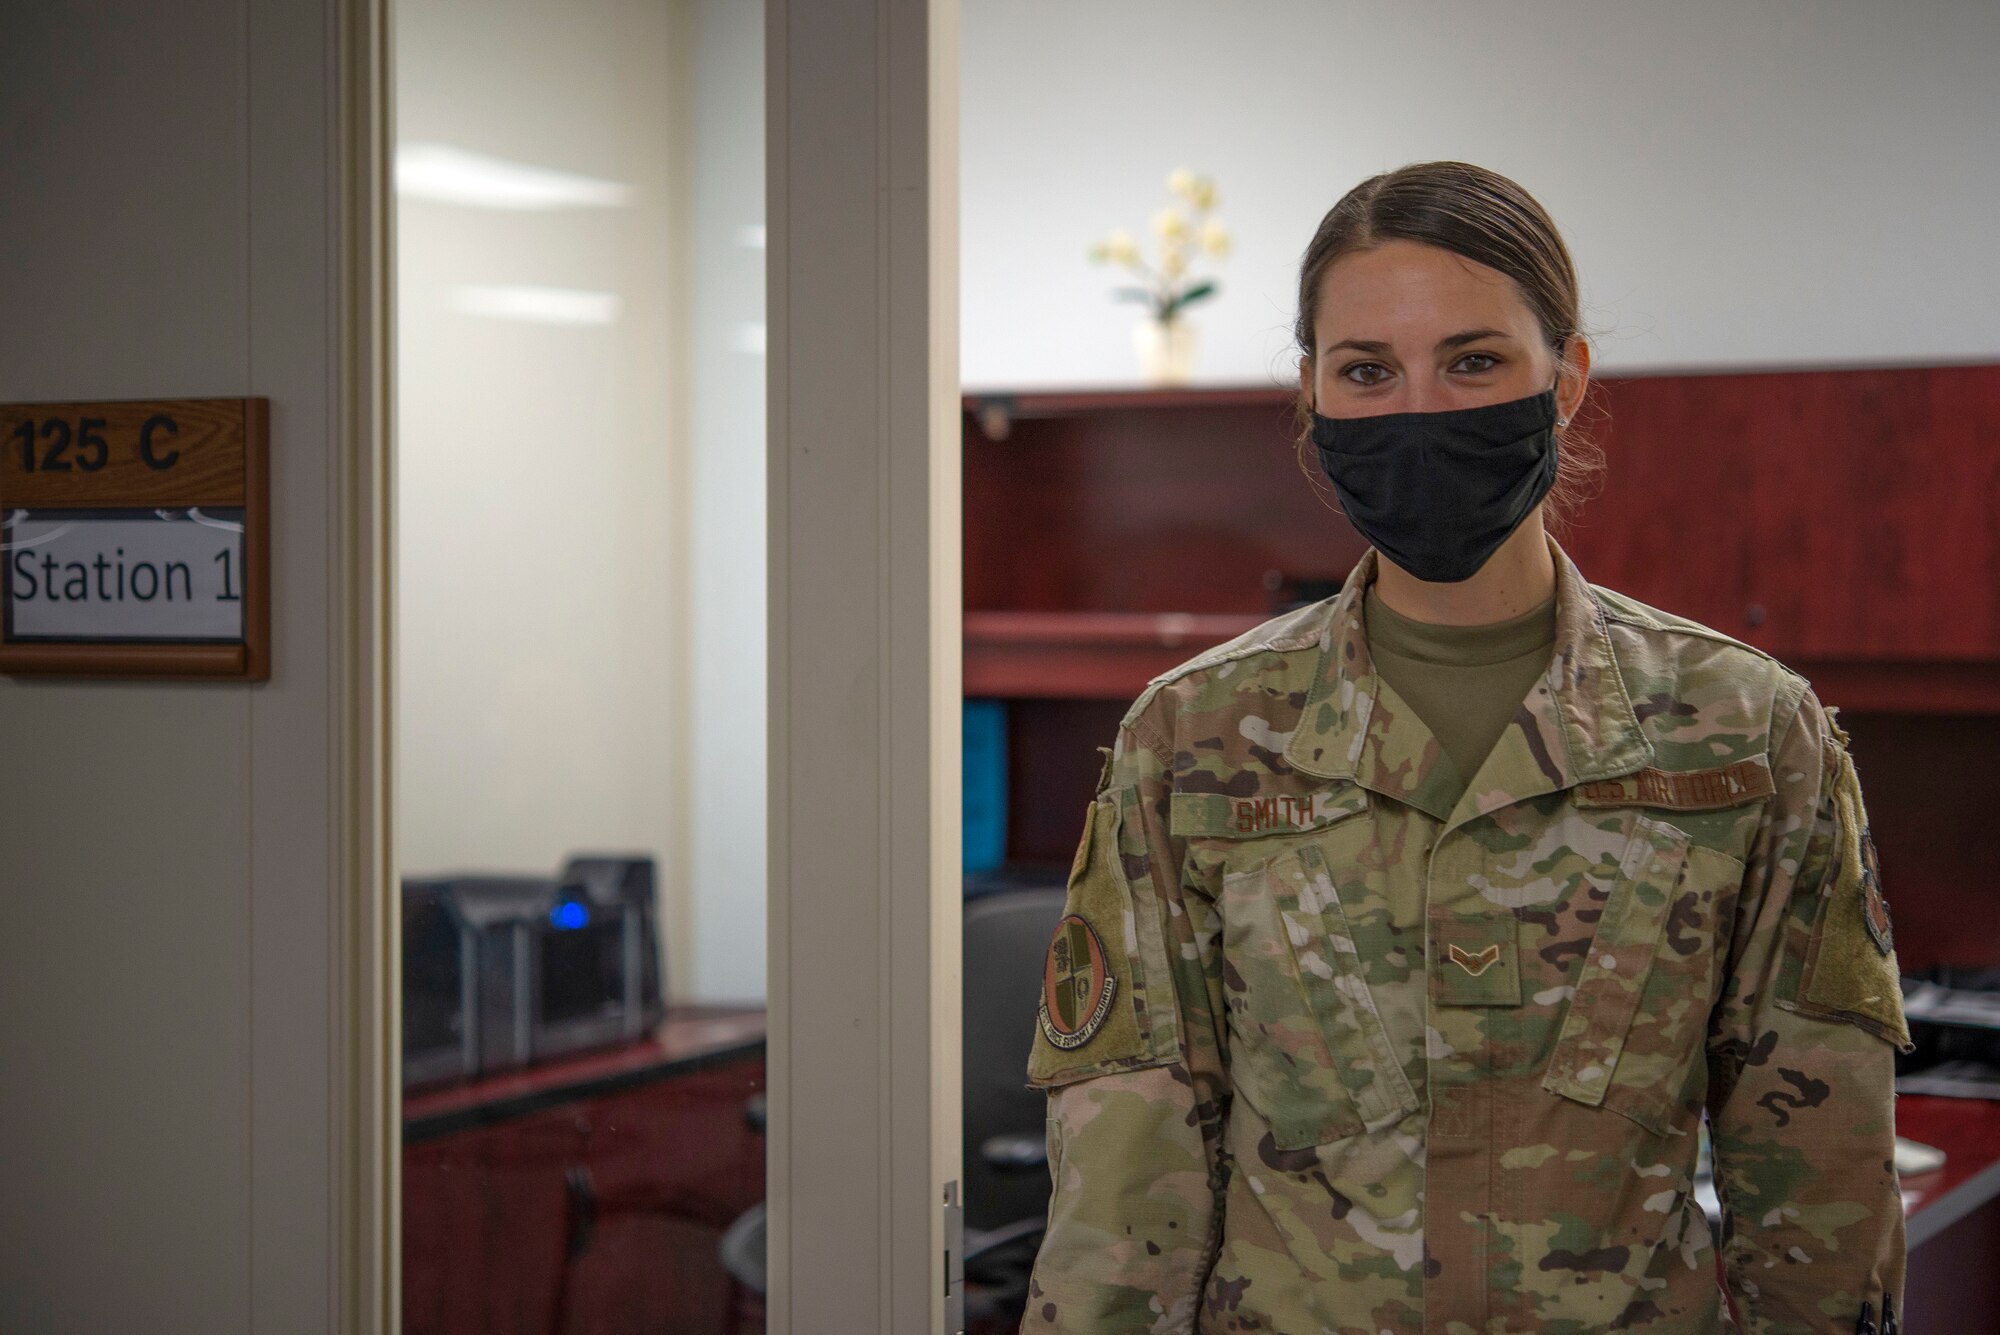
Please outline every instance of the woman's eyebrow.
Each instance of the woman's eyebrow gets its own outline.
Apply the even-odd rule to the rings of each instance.
[[[1465,331],[1446,336],[1437,342],[1437,349],[1442,351],[1485,339],[1508,339],[1512,337],[1503,331],[1488,328]],[[1382,341],[1347,339],[1327,346],[1324,351],[1329,352],[1348,347],[1362,352],[1379,354],[1390,351],[1390,345]]]
[[[1490,339],[1509,339],[1509,335],[1497,329],[1477,329],[1451,335],[1440,340],[1437,346],[1440,351],[1473,342]]]

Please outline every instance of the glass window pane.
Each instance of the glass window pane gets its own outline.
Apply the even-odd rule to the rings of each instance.
[[[405,1005],[404,1328],[408,1333],[742,1331],[761,1329],[765,950],[764,270],[761,7],[713,0],[592,0],[556,7],[506,0],[469,9],[435,0],[400,0],[395,9],[397,400],[396,841],[402,877]]]

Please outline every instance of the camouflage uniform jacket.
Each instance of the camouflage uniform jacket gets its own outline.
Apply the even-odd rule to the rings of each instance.
[[[1894,1049],[1908,1044],[1888,923],[1845,735],[1795,672],[1727,636],[1595,587],[1556,546],[1558,627],[1551,665],[1460,799],[1435,738],[1372,670],[1359,606],[1378,557],[1370,550],[1336,597],[1281,616],[1153,680],[1121,722],[1071,872],[1066,915],[1051,944],[1029,1077],[1046,1091],[1053,1194],[1022,1331],[1418,1335],[1852,1331],[1860,1303],[1903,1292],[1904,1218],[1892,1166]],[[1725,1224],[1718,1241],[1692,1191],[1700,1122],[1710,1119]]]

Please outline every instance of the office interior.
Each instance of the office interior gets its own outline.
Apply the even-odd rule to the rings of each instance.
[[[1988,883],[1984,768],[2000,747],[2000,268],[1991,263],[2000,18],[1989,5],[1929,0],[1894,8],[1443,4],[1393,11],[1285,0],[1229,12],[1188,0],[962,0],[958,17],[958,286],[963,549],[962,1170],[966,1330],[1013,1330],[1048,1197],[1041,1094],[1023,1084],[1045,950],[1102,757],[1124,709],[1152,677],[1277,613],[1334,592],[1366,545],[1316,488],[1294,450],[1291,330],[1299,252],[1323,210],[1362,177],[1412,161],[1463,158],[1512,175],[1547,205],[1577,259],[1595,358],[1590,423],[1608,458],[1603,486],[1560,539],[1589,578],[1762,647],[1807,675],[1853,736],[1919,1036],[1899,1107],[1904,1134],[1946,1152],[1944,1166],[1907,1177],[1913,1329],[2000,1330],[2000,1270],[2000,929]],[[410,1334],[761,1331],[765,1318],[767,817],[765,25],[761,6],[730,0],[592,0],[564,6],[393,4],[395,596],[393,775],[403,1039],[397,1322]],[[87,1331],[130,1305],[76,1288],[92,1250],[147,1259],[173,1198],[208,1198],[215,1183],[168,1169],[175,1136],[88,1099],[94,1061],[141,1066],[171,1120],[247,1139],[226,1071],[191,1038],[166,1054],[126,1037],[113,1005],[52,1018],[63,1051],[28,1035],[79,953],[48,950],[66,912],[120,912],[110,888],[46,904],[33,891],[109,854],[0,827],[0,888],[14,891],[0,1008],[30,1020],[0,1044],[1,1103],[23,1195],[0,1211],[0,1330]],[[1149,357],[1144,319],[1091,249],[1122,228],[1150,247],[1159,209],[1190,210],[1182,171],[1214,182],[1214,244],[1190,252],[1217,291],[1186,312],[1194,344],[1178,372]],[[114,1288],[159,1294],[163,1329],[262,1329],[231,1239],[202,1266],[125,1264]],[[200,993],[132,941],[117,963],[181,1005],[189,1034],[222,1031],[262,1060],[285,1061],[282,1016],[248,1014],[249,955]],[[0,749],[59,751],[58,688],[0,681]],[[82,761],[0,766],[0,809],[49,816],[42,792],[103,789]],[[134,395],[203,363],[112,329]],[[221,899],[147,929],[158,949],[202,959],[202,922],[236,921]],[[61,5],[60,20],[9,19],[20,49],[54,57],[91,22]],[[110,788],[146,813],[128,843],[190,818],[201,796]],[[80,1208],[61,1181],[143,1182],[145,1206]],[[0,377],[0,400],[30,399],[61,377],[26,351]],[[167,48],[239,40],[242,14],[210,5]],[[189,691],[176,700],[226,742],[248,728],[238,707]],[[228,846],[186,875],[224,881],[273,852]],[[208,316],[189,292],[189,341],[267,343]],[[161,135],[230,128],[213,90]],[[105,32],[87,46],[136,63],[139,37]],[[110,887],[139,864],[110,860],[85,880]],[[25,167],[53,179],[62,139]],[[141,224],[122,220],[121,247],[145,254]],[[226,1185],[248,1194],[252,1149]]]

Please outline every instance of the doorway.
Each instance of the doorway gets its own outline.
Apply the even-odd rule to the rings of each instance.
[[[920,3],[748,7],[708,0],[605,0],[552,17],[522,3],[465,17],[429,0],[393,6],[398,337],[394,845],[403,973],[401,1322],[406,1330],[935,1330],[945,1320],[957,1159],[958,657],[951,92],[952,6]]]

